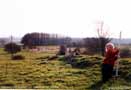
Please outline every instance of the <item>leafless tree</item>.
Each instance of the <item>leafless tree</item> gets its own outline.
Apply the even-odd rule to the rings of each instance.
[[[108,30],[104,29],[104,22],[102,21],[98,23],[97,32],[98,36],[99,40],[98,38],[99,42],[99,46],[101,54],[104,55],[105,47],[106,44],[111,41],[111,38],[109,38],[110,35]]]

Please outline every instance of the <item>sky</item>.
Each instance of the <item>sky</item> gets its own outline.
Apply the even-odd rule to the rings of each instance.
[[[16,37],[22,37],[24,34],[34,32],[40,32],[51,33],[51,34],[55,33],[66,36],[77,37],[93,37],[97,36],[96,29],[100,26],[100,22],[103,22],[103,29],[104,31],[108,31],[110,35],[108,36],[112,37],[119,38],[119,32],[122,31],[122,37],[125,38],[131,38],[131,5],[130,0],[0,0],[0,37],[8,37],[12,35]]]

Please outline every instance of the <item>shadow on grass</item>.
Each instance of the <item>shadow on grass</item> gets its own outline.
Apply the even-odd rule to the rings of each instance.
[[[99,81],[97,82],[86,89],[93,90],[102,90],[103,83],[101,82],[103,81]]]
[[[7,55],[9,53],[0,53],[0,55]]]
[[[64,64],[70,64],[72,67],[73,68],[83,69],[89,67],[96,66],[94,65],[99,65],[100,63],[100,61],[92,61],[88,58],[85,58],[81,56],[65,56],[58,59],[64,62],[66,63]]]

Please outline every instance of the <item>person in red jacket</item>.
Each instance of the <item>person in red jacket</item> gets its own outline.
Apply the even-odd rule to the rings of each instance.
[[[107,43],[105,47],[105,57],[103,61],[102,68],[102,80],[104,83],[110,79],[111,77],[112,79],[112,75],[115,62],[117,60],[119,51],[118,48],[115,47],[114,44],[110,43]]]

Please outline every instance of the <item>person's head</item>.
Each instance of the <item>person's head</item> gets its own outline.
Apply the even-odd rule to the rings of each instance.
[[[105,47],[105,51],[107,51],[105,52],[113,50],[115,47],[113,43],[107,43]]]

